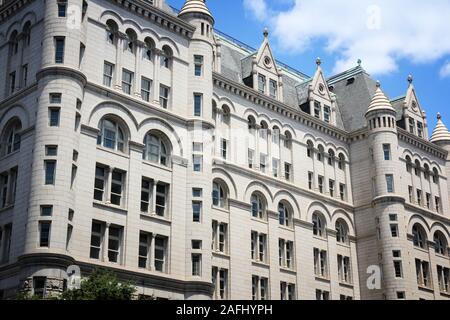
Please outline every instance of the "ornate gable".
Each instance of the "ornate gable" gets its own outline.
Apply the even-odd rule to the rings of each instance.
[[[278,76],[278,71],[275,59],[269,42],[267,28],[264,32],[264,39],[256,55],[256,62],[259,68],[265,69],[266,70],[272,73],[277,76]]]

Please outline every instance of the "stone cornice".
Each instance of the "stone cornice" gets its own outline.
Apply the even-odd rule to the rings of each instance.
[[[434,156],[446,160],[448,152],[440,147],[430,142],[420,138],[416,136],[401,128],[397,127],[399,140],[401,140],[418,148]]]
[[[109,0],[109,2],[116,4],[114,5],[120,6],[133,13],[141,16],[158,24],[162,27],[187,38],[191,38],[195,30],[195,27],[181,19],[166,12],[156,7],[142,1],[132,0]]]
[[[36,75],[36,77],[38,81],[47,76],[63,76],[72,78],[78,81],[84,86],[86,85],[87,81],[85,74],[75,69],[67,67],[60,65],[62,66],[53,66],[45,67],[38,71]]]
[[[285,117],[290,118],[302,124],[324,133],[331,137],[346,143],[348,142],[348,133],[345,131],[328,124],[313,117],[299,110],[259,93],[253,89],[248,87],[243,84],[238,83],[231,80],[218,73],[214,72],[213,75],[213,84],[236,95],[262,106]]]
[[[0,8],[0,24],[4,22],[12,16],[16,14],[17,14],[18,10],[22,9],[24,7],[34,1],[35,0],[16,0],[4,5]]]

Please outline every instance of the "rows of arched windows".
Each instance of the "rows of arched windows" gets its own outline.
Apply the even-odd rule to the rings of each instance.
[[[428,244],[428,240],[427,235],[424,228],[418,223],[413,225],[412,232],[412,237],[413,245],[418,248],[422,249],[426,249]],[[433,239],[435,251],[436,253],[441,255],[448,256],[449,253],[448,248],[448,244],[447,240],[445,236],[441,231],[438,230],[433,233]]]
[[[0,155],[5,156],[19,150],[20,149],[22,125],[19,119],[15,118],[9,121],[5,127],[2,133],[1,138]]]
[[[270,129],[266,121],[262,120],[258,125],[256,119],[250,115],[247,119],[248,124],[248,128],[251,135],[255,135],[256,132],[258,132],[260,138],[267,139],[269,131],[271,132],[272,136],[272,142],[278,144],[279,144],[282,139],[283,143],[286,148],[290,149],[292,145],[292,134],[287,129],[282,135],[281,129],[275,125]]]
[[[337,160],[338,167],[339,169],[344,170],[346,161],[346,157],[343,153],[339,153],[338,157],[336,159],[336,154],[334,150],[330,148],[329,149],[326,155],[325,150],[325,148],[320,144],[318,145],[317,150],[315,150],[314,145],[314,144],[311,140],[307,140],[307,157],[314,159],[314,157],[316,157],[318,161],[323,162],[327,157],[327,162],[329,166],[334,166],[334,165]]]
[[[431,176],[433,183],[438,183],[439,177],[439,172],[437,168],[435,167],[434,166],[432,170],[430,170],[430,166],[426,163],[422,166],[420,161],[417,158],[413,163],[410,156],[407,155],[405,158],[406,162],[406,168],[407,172],[412,173],[413,171],[416,176],[420,177],[422,172],[423,172],[424,178],[428,181]]]

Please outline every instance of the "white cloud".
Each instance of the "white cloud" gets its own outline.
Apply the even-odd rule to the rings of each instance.
[[[267,18],[268,14],[267,9],[268,11],[268,7],[265,1],[266,0],[244,0],[244,7],[252,13],[256,18],[260,20],[264,20]]]
[[[447,62],[440,70],[440,76],[443,78],[450,77],[450,62]]]
[[[448,32],[448,18],[450,14],[450,0],[434,0],[432,4],[426,1],[416,0],[323,0],[319,2],[315,0],[298,0],[288,9],[284,11],[277,11],[267,4],[274,3],[264,0],[244,0],[245,7],[261,20],[268,18],[262,12],[270,11],[269,19],[272,31],[282,49],[300,53],[310,49],[317,50],[324,49],[336,57],[335,73],[356,65],[356,61],[361,58],[365,69],[374,74],[385,74],[396,70],[398,59],[406,59],[416,63],[426,63],[431,62],[450,54],[450,32]],[[316,47],[319,43],[323,48]]]

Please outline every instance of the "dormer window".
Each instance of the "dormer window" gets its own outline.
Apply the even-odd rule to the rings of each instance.
[[[417,135],[421,138],[423,138],[423,124],[421,122],[417,122]]]
[[[266,78],[265,76],[260,74],[259,76],[258,74],[258,90],[259,92],[264,94],[265,92],[266,82]]]
[[[277,97],[277,82],[273,80],[270,80],[270,90],[269,94],[270,92],[270,97],[276,99]]]
[[[319,102],[317,101],[315,101],[314,104],[314,116],[319,119],[320,119],[321,115],[321,106]]]
[[[331,108],[328,106],[324,106],[324,120],[325,122],[330,123],[331,115]]]

